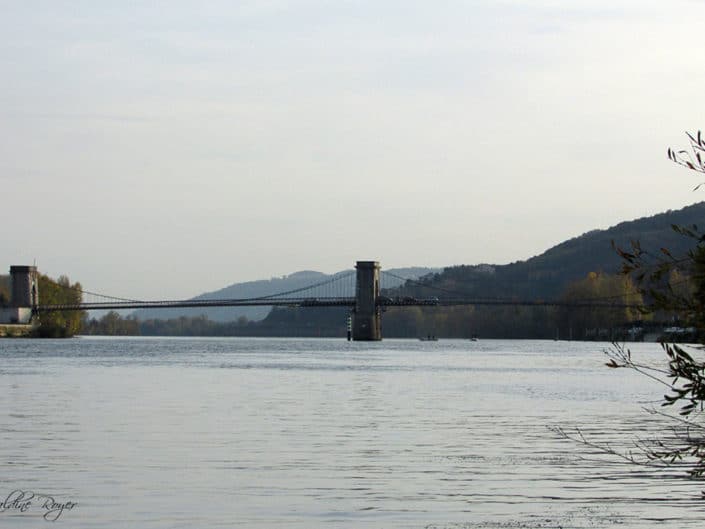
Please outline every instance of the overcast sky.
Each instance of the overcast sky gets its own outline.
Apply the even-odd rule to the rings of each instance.
[[[529,258],[566,239],[599,228],[704,200],[703,192],[693,192],[698,176],[667,161],[666,148],[687,146],[685,132],[705,128],[705,72],[700,49],[705,21],[705,2],[690,0],[471,0],[463,2],[300,0],[127,2],[0,0],[0,179],[0,267],[37,262],[42,272],[81,281],[87,290],[143,299],[186,297],[242,281],[277,276],[304,269],[332,272],[351,267],[357,259],[379,259],[383,267],[502,263]]]

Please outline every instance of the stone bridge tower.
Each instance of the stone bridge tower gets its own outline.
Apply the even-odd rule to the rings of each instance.
[[[380,288],[380,266],[378,261],[358,261],[356,265],[356,279],[355,308],[353,314],[353,329],[352,336],[354,341],[378,341],[382,339],[381,330],[381,316],[380,309],[377,304]]]
[[[10,272],[12,288],[11,295],[11,306],[18,308],[35,308],[38,304],[38,285],[37,268],[34,266],[19,266],[15,265],[10,267]]]

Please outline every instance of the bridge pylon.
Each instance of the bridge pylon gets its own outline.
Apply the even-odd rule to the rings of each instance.
[[[9,307],[0,307],[0,323],[4,322],[14,324],[27,324],[31,323],[33,314],[38,304],[38,277],[37,270],[35,266],[14,265],[10,267],[11,287],[11,297]]]
[[[378,341],[382,339],[381,328],[381,313],[377,303],[380,290],[380,266],[378,261],[356,261],[356,278],[355,307],[353,313],[353,324],[352,337],[354,341]]]

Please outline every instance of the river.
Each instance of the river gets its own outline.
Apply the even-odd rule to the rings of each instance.
[[[635,466],[558,435],[549,427],[580,428],[590,440],[627,452],[633,439],[659,435],[663,420],[643,410],[660,400],[664,389],[633,371],[604,367],[606,344],[551,341],[437,341],[386,340],[377,344],[318,339],[210,339],[80,338],[68,340],[0,340],[0,527],[135,528],[151,529],[228,527],[343,528],[677,528],[702,527],[705,508],[700,492],[705,486],[676,473]],[[660,362],[663,357],[658,344],[633,344],[632,351],[648,362]]]

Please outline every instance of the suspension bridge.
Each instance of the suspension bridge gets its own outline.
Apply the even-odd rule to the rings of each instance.
[[[258,297],[229,299],[147,300],[128,299],[85,291],[81,291],[81,301],[76,303],[52,304],[42,304],[37,289],[36,268],[32,266],[14,266],[10,269],[12,281],[12,306],[17,309],[17,318],[22,320],[22,315],[32,315],[60,311],[107,310],[167,308],[269,306],[302,307],[349,307],[351,316],[351,326],[348,337],[356,341],[381,341],[381,314],[386,307],[488,305],[503,306],[553,306],[623,308],[636,308],[632,305],[616,301],[599,303],[594,300],[578,301],[555,301],[488,299],[457,297],[422,297],[400,296],[390,297],[381,294],[381,286],[386,278],[398,285],[415,281],[382,271],[377,261],[358,261],[354,270],[337,274],[326,280],[299,288]]]

